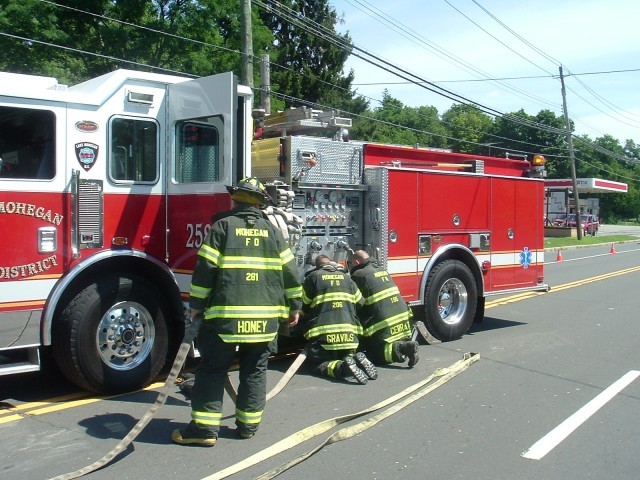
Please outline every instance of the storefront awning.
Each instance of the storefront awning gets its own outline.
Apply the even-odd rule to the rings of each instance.
[[[594,178],[577,178],[578,193],[627,193],[628,189],[627,184],[613,181]],[[573,183],[571,179],[547,179],[545,182],[545,188],[568,189],[573,189]]]

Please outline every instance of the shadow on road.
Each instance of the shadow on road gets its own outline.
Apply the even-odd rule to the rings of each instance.
[[[484,321],[480,323],[473,324],[468,334],[472,335],[475,333],[500,329],[521,326],[528,324],[525,322],[521,322],[492,317],[485,316]]]

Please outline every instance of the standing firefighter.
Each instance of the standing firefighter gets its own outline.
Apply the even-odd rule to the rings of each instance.
[[[410,310],[388,272],[374,262],[364,250],[354,252],[352,259],[355,264],[351,270],[351,276],[364,297],[364,304],[358,312],[363,323],[364,331],[361,340],[369,358],[376,364],[388,364],[396,362],[403,362],[408,358],[408,366],[412,367],[419,361],[418,348],[418,343],[410,340],[411,334],[411,328],[410,319],[412,315]]]
[[[256,178],[246,178],[227,188],[234,199],[234,209],[216,217],[210,232],[198,253],[198,257],[191,284],[190,303],[192,318],[203,312],[204,320],[198,333],[198,347],[202,360],[196,373],[191,398],[192,406],[191,421],[185,430],[175,430],[171,435],[175,443],[211,446],[216,442],[221,421],[225,381],[238,347],[239,365],[239,385],[236,404],[236,430],[240,438],[252,438],[260,424],[266,401],[266,375],[269,355],[275,351],[279,322],[288,322],[289,327],[297,324],[302,292],[293,255],[280,231],[275,228],[259,207],[266,203],[268,196],[262,184]]]
[[[377,378],[377,372],[374,366],[362,352],[356,353],[358,345],[358,335],[362,333],[362,328],[356,315],[356,305],[362,304],[362,295],[343,267],[333,262],[325,255],[319,255],[316,259],[316,268],[308,273],[303,285],[303,307],[306,331],[304,337],[311,341],[308,350],[308,358],[315,366],[316,373],[334,378],[347,378],[353,375],[359,384],[366,384],[368,380]]]

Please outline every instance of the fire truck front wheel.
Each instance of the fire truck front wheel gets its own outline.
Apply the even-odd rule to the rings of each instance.
[[[64,374],[74,383],[82,388],[99,393],[111,393],[135,390],[151,382],[165,363],[168,350],[168,309],[163,299],[146,280],[132,275],[124,274],[109,276],[98,280],[81,291],[68,303],[54,327],[53,353],[57,363]]]
[[[425,295],[425,323],[428,330],[433,336],[442,341],[448,341],[457,339],[464,335],[472,325],[477,304],[477,290],[474,277],[471,271],[463,262],[456,260],[446,260],[433,268],[429,275]]]

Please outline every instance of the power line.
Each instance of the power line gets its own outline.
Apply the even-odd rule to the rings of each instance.
[[[455,66],[485,79],[491,79],[491,76],[486,72],[448,51],[444,48],[426,38],[419,33],[407,27],[364,0],[344,0],[348,3],[383,25],[391,25],[391,29],[399,33],[418,45],[431,51],[438,57]],[[492,79],[495,84],[503,89],[510,90],[518,97],[525,98],[540,104],[557,108],[557,105],[551,103],[542,98],[503,82],[501,79]],[[356,6],[353,2],[358,3],[361,7]],[[436,83],[446,83],[444,82],[433,82]],[[484,80],[479,77],[479,81]]]
[[[470,79],[440,80],[433,80],[434,83],[456,83],[479,82],[513,80],[547,79],[553,79],[558,78],[558,75],[540,75],[536,76],[527,76],[505,77]],[[623,73],[640,72],[640,68],[636,69],[629,69],[575,73],[568,72],[565,76],[565,78],[591,75],[599,75]],[[412,82],[370,82],[368,83],[354,83],[351,85],[360,86],[390,85],[407,84]]]
[[[375,66],[433,92],[450,99],[473,106],[491,115],[498,116],[506,120],[530,127],[558,134],[566,134],[565,130],[548,126],[535,122],[527,121],[513,115],[505,114],[436,85],[425,79],[385,60],[353,44],[346,44],[343,39],[337,40],[334,32],[328,31],[322,26],[299,15],[294,11],[274,0],[269,0],[270,6],[259,0],[253,0],[254,3],[273,12],[285,20],[312,34],[317,35],[341,48],[351,47],[351,54],[368,62]],[[626,157],[607,150],[594,144],[594,148],[602,153],[607,152],[609,156],[627,162],[634,161]],[[308,24],[315,25],[318,29],[307,28]],[[354,54],[352,50],[356,50],[362,54]],[[458,99],[454,99],[450,96],[458,96]],[[436,91],[432,87],[441,91]]]
[[[467,15],[460,10],[454,6],[447,0],[442,0],[446,3],[452,8],[492,38],[509,50],[527,62],[539,69],[550,75],[552,74],[541,66],[536,64],[528,58],[521,54],[499,39],[482,27],[476,22]],[[478,3],[474,1],[474,3]]]
[[[472,128],[456,126],[467,132],[481,134],[492,139],[515,142],[532,147],[539,147],[542,149],[548,149],[549,145],[542,145],[518,140],[472,129]],[[352,93],[348,89],[325,81],[318,77],[313,77],[318,81],[326,85]],[[296,73],[291,67],[281,65],[269,60],[269,65]],[[378,103],[382,105],[384,101],[361,94],[355,94],[361,98]],[[569,158],[562,155],[555,155],[548,152],[544,156],[556,158]],[[484,144],[465,141],[452,137],[445,138],[452,138],[456,141],[461,141],[481,146],[487,146]],[[445,121],[441,117],[438,121],[446,125],[453,126],[450,122]],[[497,150],[511,151],[511,149],[500,147],[492,147]],[[340,109],[345,113],[355,116],[360,116],[360,115]],[[371,117],[365,117],[375,122],[382,121]],[[300,104],[307,104],[305,100],[297,99]],[[400,125],[395,125],[404,129],[409,129],[409,127]],[[427,118],[419,112],[416,111],[416,114],[422,117]],[[432,132],[423,131],[422,133],[433,135]],[[540,152],[521,152],[524,153],[535,154]],[[562,147],[552,147],[555,149],[562,150]],[[255,88],[254,90],[263,91],[259,88]],[[286,97],[292,99],[295,97]],[[328,108],[334,109],[333,106]]]
[[[204,46],[212,47],[221,50],[240,55],[242,55],[242,52],[236,49],[231,49],[223,46],[217,45],[202,41],[197,40],[151,28],[124,21],[111,17],[109,17],[61,4],[48,0],[40,0],[40,2],[49,4],[60,8],[64,8],[69,10],[99,18],[146,31],[185,41]]]
[[[79,9],[58,4],[49,0],[41,0],[41,2],[65,8],[77,12],[82,13],[106,20],[107,20],[137,28],[159,34],[164,35],[182,40],[189,41],[200,44],[217,48],[241,55],[241,52],[223,47],[216,46],[206,42],[199,41],[195,41],[186,37],[168,33],[155,29],[153,29],[128,22],[123,21],[102,15],[84,11]],[[531,142],[523,142],[494,135],[487,135],[493,138],[505,140],[509,140],[526,145],[545,148],[545,146],[529,143]],[[334,34],[315,22],[312,22],[318,27],[334,36]],[[318,78],[320,82],[339,88],[343,88],[327,82]],[[135,62],[128,62],[142,66],[148,66],[148,65]],[[440,122],[447,124],[445,120],[440,120]],[[116,57],[109,57],[114,61]],[[166,72],[171,70],[165,69]],[[461,141],[460,139],[456,139],[454,140]],[[497,147],[495,149],[503,149]],[[464,129],[468,131],[470,129]],[[474,133],[480,133],[479,131]]]
[[[26,42],[57,48],[77,53],[106,59],[118,62],[128,63],[134,65],[155,70],[163,71],[164,72],[197,78],[197,75],[194,75],[174,70],[133,61],[119,58],[111,56],[74,48],[37,40],[16,35],[0,32],[0,35]]]
[[[560,66],[561,62],[545,52],[530,42],[517,32],[512,29],[487,9],[480,4],[477,0],[472,0],[474,4],[480,8],[485,13],[497,23],[515,37],[535,52],[556,66]],[[612,108],[612,104],[592,90],[583,82],[576,77],[576,81],[586,90],[590,93],[604,105],[612,110],[618,115],[636,123],[637,121],[615,111],[615,108]],[[590,106],[600,112],[616,121],[632,127],[636,126],[613,116],[607,112],[599,108],[569,87],[566,88]],[[451,5],[447,0],[443,0],[450,5]],[[482,29],[485,33],[489,33],[486,30]],[[502,45],[506,45],[503,42],[499,41]],[[491,37],[497,40],[492,34]]]
[[[583,88],[589,92],[604,105],[615,111],[623,117],[635,122],[638,122],[638,120],[631,119],[625,115],[622,114],[616,111],[619,110],[634,116],[640,116],[640,115],[629,112],[615,105],[600,95],[583,82],[577,77],[576,80]]]
[[[172,73],[176,73],[193,77],[196,75],[185,74],[184,72],[177,72],[177,71],[164,68],[127,60],[114,57],[62,46],[47,42],[44,42],[8,34],[0,32],[4,35],[18,39],[22,41],[31,42],[63,49],[80,53],[128,63],[145,67],[146,68],[154,69]],[[94,14],[77,9],[71,9],[79,12],[127,24],[133,27],[153,31],[160,34],[167,35],[184,40],[203,44],[233,52],[239,54],[237,50],[228,49],[214,45],[209,44],[205,42],[201,42],[176,35],[170,34],[157,30],[151,29],[144,27],[103,16]],[[531,127],[545,130],[557,133],[562,130],[552,128],[536,122],[527,121],[518,117],[502,114],[496,110],[490,109],[493,113],[488,113],[491,115],[500,115],[503,120],[512,121]],[[341,38],[342,42],[337,42],[341,49],[352,45],[345,42]],[[336,34],[330,31],[329,30],[330,35],[326,38],[328,41],[335,40]],[[45,0],[40,0],[42,1],[59,7],[68,8],[69,7]],[[622,159],[624,161],[634,161],[624,157],[618,156],[612,152],[610,152],[616,158]],[[304,30],[309,31],[306,27],[294,21],[291,22]],[[472,102],[474,106],[482,111],[479,107],[486,108],[490,108],[474,102]],[[310,23],[317,25],[326,32],[328,30],[314,22]],[[601,153],[608,152],[607,150],[601,147]],[[276,2],[271,2],[276,6],[283,7]],[[433,86],[447,92],[449,91],[440,87]],[[390,67],[394,65],[389,62],[387,62]],[[460,139],[454,139],[458,141],[464,141]],[[441,95],[443,93],[434,92]],[[475,142],[466,142],[470,144]],[[263,3],[261,2],[253,2],[256,3]],[[312,30],[310,33],[314,33]],[[373,58],[377,58],[374,55]],[[516,140],[510,139],[508,139],[514,141]],[[426,133],[432,133],[428,132],[423,132]]]
[[[69,9],[78,12],[119,23],[164,35],[195,43],[209,46],[232,52],[232,53],[241,54],[241,52],[223,47],[204,42],[191,39],[181,36],[164,32],[135,24],[104,16],[81,10],[76,8],[70,7],[46,0],[41,0],[42,2]],[[136,62],[129,62],[129,63],[143,66],[144,64]],[[326,31],[322,26],[316,23],[317,26]],[[330,32],[332,37],[335,37],[334,32]],[[171,70],[165,69],[166,72]]]
[[[425,89],[456,102],[471,105],[493,116],[499,116],[505,120],[510,121],[526,126],[555,133],[565,133],[563,130],[527,120],[516,116],[504,113],[439,86],[424,78],[386,60],[352,43],[347,45],[343,40],[337,40],[334,32],[328,31],[316,23],[320,31],[308,28],[305,22],[312,23],[303,16],[298,16],[294,11],[274,0],[267,0],[272,5],[267,5],[259,0],[252,0],[257,5],[267,9],[272,12],[278,9],[278,16],[304,30],[332,43],[340,48],[348,49],[351,54],[381,69],[406,80]]]
[[[544,58],[556,66],[560,65],[560,62],[537,47],[531,43],[518,33],[509,27],[503,22],[481,5],[475,0],[472,0],[474,4],[475,4],[481,9],[489,16],[500,25],[523,43],[539,54]],[[499,42],[502,44],[506,46],[503,42]],[[446,0],[444,0],[448,3],[450,3]]]

